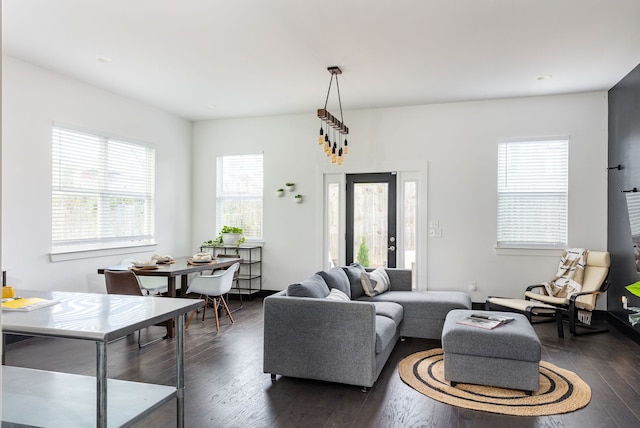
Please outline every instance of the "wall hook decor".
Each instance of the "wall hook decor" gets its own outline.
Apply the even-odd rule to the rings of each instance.
[[[622,169],[622,165],[618,164],[617,166],[613,167],[608,167],[607,170],[614,170],[612,169],[620,170]]]
[[[638,192],[638,190],[635,186],[633,189],[629,190],[623,190],[620,192],[625,193],[633,193]]]

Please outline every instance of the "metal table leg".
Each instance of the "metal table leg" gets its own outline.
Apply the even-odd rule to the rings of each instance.
[[[100,428],[107,428],[107,353],[106,355],[107,347],[105,342],[96,342],[96,366],[97,401],[96,405],[97,413],[96,426]]]
[[[177,428],[184,428],[184,341],[185,321],[186,313],[179,315],[176,319],[176,380],[177,418]]]

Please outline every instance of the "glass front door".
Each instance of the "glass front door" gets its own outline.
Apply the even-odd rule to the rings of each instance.
[[[346,176],[347,187],[346,192],[346,263],[358,262],[366,267],[396,267],[396,250],[397,246],[396,233],[396,173],[350,174]]]

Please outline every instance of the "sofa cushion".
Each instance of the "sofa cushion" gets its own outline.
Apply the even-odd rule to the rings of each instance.
[[[366,271],[360,264],[356,263],[352,263],[351,265],[342,267],[346,274],[348,278],[350,283],[351,295],[351,299],[356,299],[364,295],[363,288],[361,282],[361,274]]]
[[[287,296],[302,297],[323,298],[328,296],[330,291],[329,288],[323,278],[319,274],[314,274],[300,283],[295,283],[288,286],[287,291]]]
[[[376,340],[375,345],[375,350],[376,354],[378,354],[388,347],[396,335],[397,327],[393,320],[385,316],[377,315],[375,319]]]
[[[335,267],[328,270],[317,272],[324,280],[326,284],[329,288],[336,288],[343,292],[351,299],[351,289],[349,280],[344,270],[340,267]]]
[[[383,302],[394,302],[403,306],[405,322],[409,318],[414,318],[444,320],[449,312],[454,309],[471,309],[471,302],[470,298],[466,293],[454,291],[415,291],[411,292],[399,291],[390,291],[381,295],[370,297],[364,296],[358,299],[360,301]]]
[[[363,272],[361,276],[361,282],[363,290],[365,295],[372,297],[383,293],[389,290],[389,278],[384,269],[378,268],[371,272]]]
[[[375,311],[376,315],[383,316],[392,319],[397,326],[399,326],[403,319],[403,313],[404,315],[403,307],[399,304],[391,302],[373,302],[375,307]]]
[[[327,300],[346,301],[350,301],[349,297],[344,293],[338,289],[336,288],[332,288],[329,294],[326,298]]]

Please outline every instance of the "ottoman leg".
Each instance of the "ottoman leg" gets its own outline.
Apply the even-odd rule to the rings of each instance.
[[[456,387],[458,383],[459,382],[451,381],[450,383],[452,387]]]

